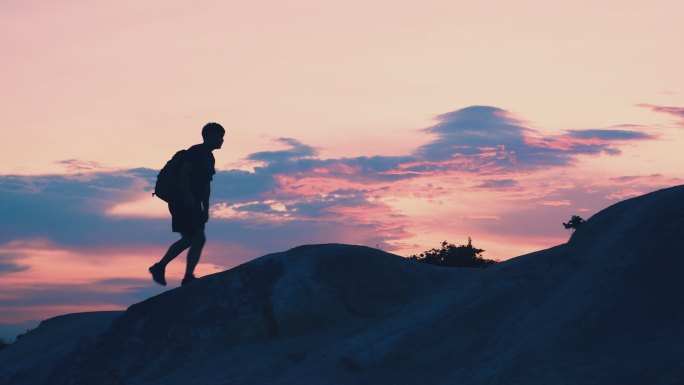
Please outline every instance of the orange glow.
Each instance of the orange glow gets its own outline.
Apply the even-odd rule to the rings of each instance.
[[[111,207],[105,211],[105,215],[116,217],[131,217],[154,218],[169,218],[169,211],[166,203],[158,199],[151,197],[150,194],[145,193],[138,199],[131,201],[122,202]]]

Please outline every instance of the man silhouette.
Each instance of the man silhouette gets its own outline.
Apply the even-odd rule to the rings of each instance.
[[[192,146],[185,153],[180,169],[180,191],[177,198],[169,201],[168,205],[172,218],[172,231],[181,233],[181,239],[172,244],[161,260],[148,268],[154,281],[162,285],[166,285],[165,276],[165,269],[168,263],[188,248],[186,270],[181,285],[185,285],[195,280],[194,270],[199,261],[202,250],[206,240],[204,232],[205,225],[209,217],[209,207],[210,183],[215,173],[215,159],[211,151],[221,148],[224,140],[225,130],[220,124],[211,122],[205,125],[202,129],[203,143]]]

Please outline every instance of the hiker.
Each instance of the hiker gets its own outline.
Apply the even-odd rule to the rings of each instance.
[[[211,151],[221,148],[224,140],[225,130],[220,124],[211,122],[205,125],[202,129],[203,143],[195,145],[184,151],[180,165],[179,178],[179,189],[172,199],[168,199],[168,205],[172,218],[172,231],[180,233],[181,239],[172,244],[161,260],[150,267],[149,271],[152,275],[153,280],[161,285],[166,285],[165,274],[165,267],[183,251],[189,248],[185,275],[181,282],[182,286],[195,280],[194,270],[199,261],[202,250],[206,240],[204,232],[205,224],[208,220],[209,212],[210,183],[215,173],[215,159]]]

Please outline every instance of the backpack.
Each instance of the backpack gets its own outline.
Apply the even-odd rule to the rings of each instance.
[[[185,156],[186,150],[180,150],[173,155],[173,156],[159,172],[152,196],[156,196],[166,202],[170,202],[177,199],[180,195],[180,171],[181,165]]]

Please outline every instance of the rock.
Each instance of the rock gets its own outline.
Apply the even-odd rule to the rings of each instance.
[[[98,338],[57,353],[45,384],[236,384],[476,384],[679,383],[684,376],[684,280],[684,185],[623,201],[591,217],[566,244],[515,258],[484,269],[448,268],[427,265],[367,247],[335,244],[301,246],[285,252],[268,255],[227,271],[202,278],[190,285],[167,292],[134,305],[114,321]],[[39,364],[26,360],[24,367]],[[39,384],[20,380],[16,384]]]

